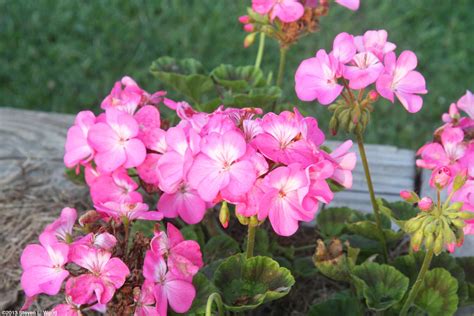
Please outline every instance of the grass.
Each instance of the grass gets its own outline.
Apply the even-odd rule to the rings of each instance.
[[[0,106],[73,113],[86,108],[96,109],[115,81],[125,74],[132,75],[146,90],[153,91],[164,87],[148,73],[149,64],[159,56],[191,57],[201,60],[209,70],[222,63],[253,64],[257,45],[247,49],[242,48],[243,34],[236,18],[245,13],[245,7],[251,1],[215,0],[124,0],[80,1],[58,0],[0,0]],[[397,51],[408,49],[415,51],[419,59],[419,70],[425,75],[429,91],[423,109],[415,115],[408,115],[399,104],[379,103],[372,123],[367,133],[367,141],[416,148],[428,140],[435,127],[440,124],[440,115],[468,89],[474,89],[474,17],[474,2],[470,0],[445,1],[441,0],[362,0],[361,10],[355,12],[333,5],[329,16],[322,21],[321,32],[308,36],[289,51],[284,87],[285,100],[302,108],[304,112],[316,116],[327,131],[328,113],[322,106],[297,102],[293,88],[293,74],[300,61],[311,56],[320,48],[330,48],[333,36],[342,31],[358,34],[368,29],[388,29],[390,40],[398,45]],[[267,48],[263,61],[263,70],[275,72],[278,64],[278,49],[272,42]]]

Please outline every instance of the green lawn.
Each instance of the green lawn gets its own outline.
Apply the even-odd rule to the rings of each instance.
[[[221,63],[253,64],[257,46],[245,50],[242,46],[243,34],[236,18],[244,13],[249,1],[227,0],[154,0],[114,1],[110,0],[92,1],[54,0],[0,0],[0,106],[34,109],[73,113],[86,108],[96,109],[115,81],[125,74],[133,76],[142,86],[151,91],[161,88],[160,83],[148,73],[149,64],[159,56],[191,57],[201,60],[209,70]],[[293,75],[299,61],[312,55],[319,48],[329,48],[334,35],[344,30],[357,34],[369,29],[386,28],[389,32],[390,40],[398,44],[398,48],[414,50],[419,58],[419,69],[425,76],[429,90],[423,110],[415,115],[408,115],[401,106],[380,102],[367,136],[369,142],[385,143],[414,148],[426,141],[439,121],[440,114],[467,89],[474,89],[474,0],[362,0],[362,7],[356,13],[335,5],[322,23],[320,32],[306,38],[290,51],[284,87],[284,100],[302,107],[305,112],[315,115],[326,129],[328,117],[326,109],[318,105],[297,103],[293,88]],[[276,71],[278,54],[276,44],[268,45],[263,62],[264,71]]]

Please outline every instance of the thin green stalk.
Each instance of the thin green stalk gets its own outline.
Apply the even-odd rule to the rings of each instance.
[[[247,259],[253,256],[255,240],[256,226],[249,223],[248,226],[247,244],[246,253],[246,257]]]
[[[208,316],[212,316],[212,308],[214,301],[216,305],[218,310],[218,315],[220,316],[224,315],[224,309],[222,299],[219,293],[212,293],[209,297],[207,301],[206,307],[206,311],[205,315]]]
[[[383,250],[383,254],[385,262],[389,261],[388,260],[388,253],[387,246],[384,233],[382,227],[380,210],[379,210],[375,195],[373,184],[371,177],[369,166],[365,150],[362,133],[359,131],[355,133],[356,135],[359,150],[362,162],[364,169],[366,179],[371,201],[376,221],[377,228],[379,231],[380,237],[380,241],[382,245]]]
[[[400,315],[401,316],[406,316],[408,311],[411,306],[417,295],[424,278],[426,273],[428,270],[433,257],[433,250],[431,247],[425,255],[423,263],[419,273],[415,282],[409,293],[407,298],[401,310]]]
[[[263,56],[265,44],[265,33],[261,32],[260,35],[259,39],[259,43],[257,55],[255,63],[255,67],[258,68],[260,68]]]
[[[279,87],[281,87],[284,75],[285,68],[286,62],[286,54],[288,50],[288,48],[286,47],[280,47],[280,55],[278,72],[276,85]]]

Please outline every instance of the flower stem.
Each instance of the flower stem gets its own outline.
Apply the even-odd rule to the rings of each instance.
[[[265,33],[261,32],[260,35],[259,39],[259,43],[257,55],[255,63],[255,67],[258,68],[260,68],[261,62],[262,61],[265,44]]]
[[[376,221],[376,224],[379,231],[380,237],[380,241],[382,245],[383,251],[383,255],[386,263],[388,259],[388,255],[387,246],[384,233],[382,227],[381,216],[376,199],[373,185],[372,181],[368,162],[365,150],[362,133],[359,130],[354,133],[356,134],[358,146],[363,166],[372,205]]]
[[[252,225],[252,223],[249,223],[248,226],[247,244],[246,253],[246,257],[247,259],[253,256],[255,240],[256,227],[258,227],[256,225]]]
[[[281,87],[284,75],[284,73],[286,62],[286,55],[288,48],[286,47],[280,47],[280,55],[278,73],[276,85],[279,87]]]
[[[222,299],[219,293],[212,293],[209,297],[207,301],[206,307],[206,311],[205,315],[208,316],[212,316],[212,306],[215,301],[218,311],[218,315],[220,316],[224,315],[224,311]]]
[[[431,247],[425,255],[423,263],[419,273],[415,282],[409,293],[407,298],[401,310],[400,315],[401,316],[405,316],[411,306],[417,295],[424,278],[426,273],[428,270],[433,257],[433,250]]]

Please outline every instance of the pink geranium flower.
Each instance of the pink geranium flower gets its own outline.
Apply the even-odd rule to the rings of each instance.
[[[334,194],[331,190],[327,182],[327,181],[334,173],[334,166],[329,160],[323,160],[306,168],[309,176],[310,184],[308,193],[304,200],[304,204],[305,209],[310,210],[317,210],[318,206],[318,202],[328,204],[333,200]]]
[[[107,251],[112,251],[112,250],[115,246],[117,242],[117,240],[114,236],[109,233],[105,232],[106,233],[93,234],[95,233],[90,233],[74,242],[74,245],[85,245],[89,247],[100,249]]]
[[[316,100],[323,105],[327,105],[333,102],[341,93],[344,87],[337,82],[338,76],[338,71],[340,71],[340,66],[338,60],[333,56],[328,54],[322,49],[317,52],[316,57],[315,57],[304,60],[299,66],[295,75],[295,88],[298,98],[303,101],[312,101]]]
[[[190,187],[188,183],[184,182],[181,182],[174,193],[163,193],[158,201],[157,208],[166,218],[174,218],[179,216],[181,218],[188,224],[195,224],[199,222],[203,219],[206,209],[206,203],[200,196],[196,190]]]
[[[168,303],[174,311],[178,313],[184,313],[189,310],[196,295],[196,291],[191,281],[181,279],[168,270],[165,260],[162,256],[151,251],[147,251],[145,257],[143,269],[143,274],[146,280],[154,283],[153,293],[159,315],[167,315]]]
[[[64,162],[67,168],[71,168],[77,166],[81,163],[86,163],[92,159],[94,154],[94,150],[89,144],[87,140],[89,130],[95,123],[96,119],[94,114],[90,111],[80,111],[77,115],[73,126],[69,128],[65,145],[65,149]]]
[[[130,168],[138,166],[144,161],[146,154],[146,150],[144,145],[137,137],[139,130],[137,122],[130,114],[113,109],[106,110],[106,122],[100,122],[91,127],[88,136],[88,140],[91,145],[97,152],[95,157],[95,161],[99,169],[107,172],[111,172],[121,167]]]
[[[75,209],[67,207],[62,210],[60,217],[52,223],[47,226],[42,234],[43,236],[46,234],[50,234],[56,237],[59,242],[63,242],[68,243],[72,242],[73,228],[75,223],[77,219],[77,213]]]
[[[384,55],[395,50],[396,45],[392,43],[387,41],[388,35],[387,30],[370,30],[365,32],[363,36],[354,36],[354,42],[357,48],[358,52],[369,52],[373,54],[381,61],[383,61]]]
[[[32,297],[35,295],[42,293],[49,295],[55,295],[59,293],[62,283],[69,276],[69,272],[63,267],[68,263],[69,245],[62,243],[51,243],[51,238],[40,238],[41,245],[37,244],[31,244],[26,246],[21,255],[21,264],[23,271],[21,278],[21,285],[27,297]]]
[[[357,157],[354,152],[349,152],[353,145],[352,141],[348,140],[342,144],[334,150],[328,155],[326,155],[326,158],[333,163],[334,168],[334,172],[330,179],[332,179],[341,185],[346,188],[351,188],[353,179],[352,172],[356,165]]]
[[[296,0],[252,0],[252,9],[256,12],[260,14],[264,15],[269,13],[271,20],[275,19],[276,16],[283,22],[288,23],[296,21],[301,18],[304,13],[304,8],[302,4]]]
[[[96,205],[95,204],[96,209],[101,213],[103,213],[112,218],[119,220],[126,218],[129,220],[133,220],[137,219],[158,221],[163,218],[163,214],[156,211],[148,211],[148,205],[144,203],[132,203],[124,202],[120,203],[111,201]]]
[[[336,60],[342,64],[344,64],[352,60],[352,59],[356,53],[356,47],[354,43],[354,39],[353,35],[343,32],[338,34],[335,38],[333,42],[333,50],[331,54]]]
[[[471,119],[474,119],[474,96],[471,91],[467,90],[465,95],[460,98],[457,103],[457,107],[462,110],[467,114],[468,114]]]
[[[365,88],[376,81],[384,70],[384,66],[376,56],[370,52],[363,52],[355,55],[352,60],[351,64],[347,65],[344,70],[344,77],[349,80],[349,88],[358,90]]]
[[[412,51],[403,51],[397,60],[395,53],[391,52],[387,53],[384,59],[385,71],[378,79],[376,83],[377,92],[383,97],[394,103],[394,95],[396,96],[408,112],[413,113],[417,112],[421,109],[423,102],[422,98],[417,94],[425,94],[427,93],[425,81],[424,77],[418,72],[413,70],[417,67],[417,57]]]
[[[191,282],[193,277],[203,265],[202,256],[199,244],[193,240],[184,240],[184,239],[180,231],[170,223],[168,223],[166,233],[163,231],[156,233],[150,244],[151,249],[155,254],[167,258],[167,262],[168,268],[174,275]]]
[[[93,202],[97,204],[110,201],[135,203],[142,202],[143,199],[140,193],[136,191],[138,188],[138,184],[132,180],[125,169],[119,169],[108,175],[99,175],[90,185],[90,191]]]
[[[111,253],[103,250],[93,248],[83,245],[77,245],[71,248],[70,260],[81,267],[90,271],[88,273],[69,279],[66,286],[67,288],[66,292],[70,295],[73,301],[79,304],[90,304],[96,301],[100,304],[105,304],[111,300],[116,290],[123,286],[127,277],[130,273],[129,269],[123,261],[118,258],[111,258]]]
[[[335,2],[349,9],[354,11],[358,10],[358,9],[360,5],[360,0],[335,0]]]
[[[153,292],[154,288],[154,283],[150,281],[145,280],[141,288],[138,292],[134,290],[134,299],[136,307],[135,308],[134,316],[160,316],[156,308],[155,304],[155,300]]]
[[[247,145],[241,133],[234,131],[228,131],[221,135],[216,133],[212,133],[203,139],[201,146],[201,153],[196,157],[188,175],[189,184],[196,189],[203,200],[210,202],[214,200],[220,192],[227,197],[232,199],[246,193],[252,186],[255,181],[255,169],[253,165],[250,161],[241,159],[246,152]]]
[[[262,184],[262,188],[264,192],[259,208],[258,220],[263,220],[268,216],[271,224],[275,232],[282,236],[289,236],[295,233],[298,228],[298,221],[307,221],[312,219],[310,215],[303,207],[303,201],[307,194],[309,189],[309,180],[305,171],[300,165],[295,163],[285,167],[278,167],[265,176]]]

